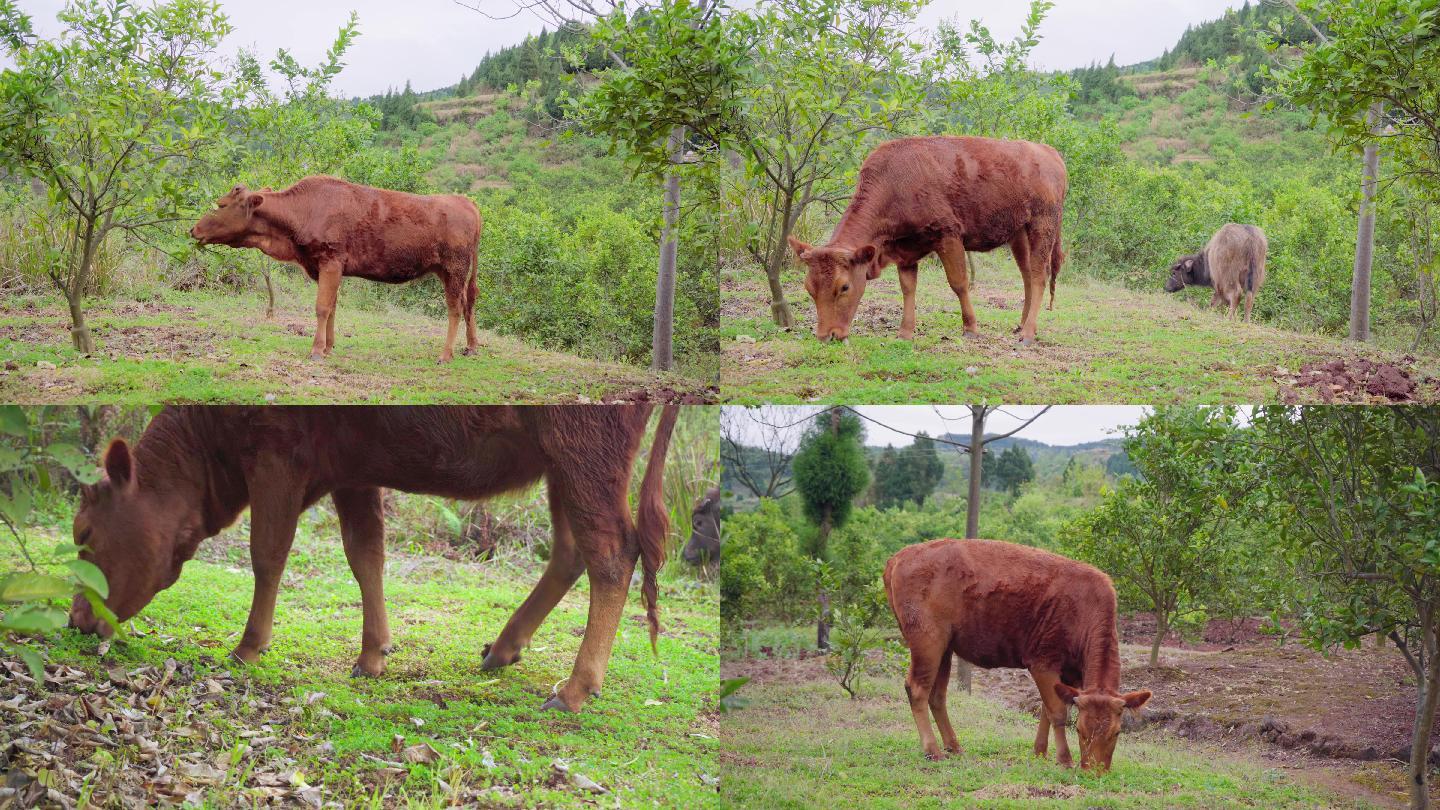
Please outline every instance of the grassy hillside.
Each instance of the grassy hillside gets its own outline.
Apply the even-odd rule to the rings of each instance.
[[[334,353],[321,363],[308,360],[314,323],[304,287],[282,295],[276,318],[266,320],[264,298],[256,293],[222,294],[209,291],[165,291],[152,300],[98,302],[90,316],[98,350],[87,358],[71,348],[62,301],[52,297],[9,299],[0,305],[0,401],[22,403],[77,401],[150,405],[157,402],[404,403],[506,403],[635,400],[708,400],[715,394],[705,383],[680,375],[654,375],[639,367],[542,349],[513,337],[482,330],[479,353],[470,357],[458,355],[445,366],[436,365],[445,334],[445,319],[394,306],[348,306],[342,291]]]
[[[726,271],[721,280],[724,297],[722,395],[729,402],[904,404],[980,400],[1011,403],[1216,402],[1322,401],[1333,391],[1299,383],[1304,366],[1342,361],[1349,367],[1364,359],[1394,364],[1413,378],[1415,399],[1440,400],[1440,357],[1430,354],[1408,362],[1400,351],[1351,344],[1331,336],[1307,335],[1267,325],[1227,322],[1223,313],[1205,309],[1209,297],[1196,290],[1173,297],[1157,290],[1137,291],[1079,275],[1061,276],[1055,311],[1040,312],[1038,345],[1021,348],[1012,334],[1024,298],[1018,275],[1006,256],[984,258],[972,295],[980,325],[979,339],[964,339],[959,304],[933,258],[921,266],[917,296],[917,335],[914,341],[898,340],[901,297],[893,269],[868,286],[848,342],[824,345],[813,336],[813,313],[798,270],[786,274],[786,287],[801,324],[791,333],[771,324],[763,275]],[[1363,388],[1340,399],[1373,400]]]
[[[316,787],[321,801],[355,805],[437,807],[473,801],[490,806],[590,806],[597,798],[624,803],[715,807],[713,779],[717,732],[710,706],[716,668],[716,600],[714,588],[669,575],[661,586],[665,625],[658,659],[651,653],[641,611],[631,604],[617,640],[602,698],[593,699],[582,714],[565,716],[538,710],[555,683],[568,675],[587,618],[588,593],[584,582],[559,604],[519,664],[499,672],[480,672],[480,653],[537,580],[540,566],[511,559],[475,565],[391,549],[385,586],[396,648],[382,677],[358,680],[349,675],[360,641],[359,593],[343,557],[333,516],[318,509],[304,519],[279,598],[273,644],[258,664],[240,668],[225,659],[249,609],[251,581],[243,529],[207,542],[176,585],[159,596],[133,623],[132,634],[97,655],[95,638],[69,632],[52,650],[51,711],[75,712],[78,696],[111,720],[91,734],[121,737],[114,724],[124,723],[126,744],[77,742],[51,764],[57,784],[73,797],[70,775],[76,767],[88,774],[86,796],[119,798],[145,805],[191,795],[208,806],[236,806],[282,799],[310,801],[302,792]],[[21,729],[34,696],[12,670],[0,669],[0,715],[8,727]],[[131,700],[148,708],[125,721],[120,710]],[[30,735],[69,734],[26,727]],[[570,773],[599,785],[591,790]]]
[[[949,705],[963,753],[938,762],[925,761],[897,677],[863,679],[861,700],[846,700],[833,684],[798,678],[766,678],[741,689],[750,705],[722,717],[721,792],[733,805],[802,808],[852,805],[878,808],[1007,807],[1112,807],[1117,808],[1190,807],[1338,808],[1375,806],[1280,772],[1260,760],[1220,752],[1210,746],[1178,740],[1161,732],[1123,735],[1112,771],[1102,776],[1059,766],[1052,758],[1042,761],[1030,753],[1036,725],[1033,717],[1001,707],[986,698],[952,690]]]

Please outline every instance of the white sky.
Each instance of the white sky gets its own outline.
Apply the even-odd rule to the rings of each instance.
[[[1120,427],[1137,423],[1148,409],[1143,406],[1055,406],[1016,436],[1059,446],[1065,446],[1121,437]],[[968,435],[970,428],[969,410],[962,406],[860,406],[856,410],[875,421],[866,421],[866,443],[875,446],[907,446],[913,439],[882,425],[912,434],[923,430],[933,436],[949,433]],[[1040,410],[1040,406],[1006,406],[987,419],[986,433],[993,434],[1008,432]],[[791,408],[773,406],[766,409],[765,417],[773,424],[784,425],[800,422],[821,409],[815,406],[798,406]],[[742,418],[736,421],[746,438],[759,439],[759,432],[746,428],[748,422]],[[797,437],[806,427],[802,424],[792,427],[792,433]]]
[[[428,90],[452,84],[463,74],[469,74],[486,52],[516,43],[543,26],[540,20],[526,13],[507,20],[491,19],[448,0],[226,0],[222,5],[236,29],[224,46],[225,53],[252,46],[265,61],[280,47],[288,48],[305,65],[317,64],[352,9],[359,13],[361,34],[348,54],[348,66],[336,81],[337,91],[348,96],[366,96],[404,85],[408,78],[416,90]],[[1118,64],[1129,64],[1157,57],[1191,24],[1220,16],[1226,8],[1243,4],[1241,0],[1059,0],[1041,29],[1043,40],[1034,53],[1038,68],[1067,69],[1116,56]],[[982,18],[998,38],[1007,39],[1016,34],[1029,6],[1021,0],[979,2],[975,0],[934,0],[921,16],[923,26],[932,27],[942,19],[956,18],[964,25],[972,18]],[[19,8],[31,15],[42,34],[57,30],[55,14],[63,5],[63,0],[19,0]],[[468,0],[497,16],[514,11],[511,0]]]

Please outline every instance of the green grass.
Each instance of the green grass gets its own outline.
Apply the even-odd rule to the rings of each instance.
[[[168,291],[150,302],[93,302],[87,317],[96,341],[97,352],[86,358],[71,348],[68,315],[61,301],[53,296],[0,303],[0,370],[0,397],[0,401],[33,403],[83,401],[110,404],[173,402],[392,403],[549,403],[604,400],[649,390],[662,397],[705,392],[707,380],[681,374],[656,375],[638,366],[589,359],[541,349],[517,339],[482,331],[477,356],[459,356],[465,338],[460,334],[453,363],[437,366],[446,328],[445,320],[398,308],[348,306],[342,289],[335,350],[322,363],[308,360],[314,325],[309,286],[282,294],[274,320],[265,319],[263,295]]]
[[[1296,781],[1279,771],[1158,732],[1123,734],[1110,772],[1102,776],[1059,766],[1052,757],[1041,761],[1030,752],[1036,726],[1033,717],[1001,707],[981,697],[950,691],[949,708],[964,753],[936,762],[924,760],[898,676],[862,679],[861,699],[849,701],[831,681],[784,682],[773,680],[756,681],[740,689],[749,706],[722,716],[722,793],[730,806],[780,808],[839,807],[894,808],[979,807],[996,808],[1045,806],[1086,808],[1219,807],[1294,808],[1365,806]]]
[[[824,345],[813,336],[814,310],[798,270],[790,270],[783,281],[799,325],[789,333],[771,323],[763,273],[754,267],[722,274],[722,393],[725,401],[740,404],[813,402],[887,404],[971,401],[1022,403],[1247,403],[1275,401],[1287,386],[1284,379],[1307,363],[1359,357],[1396,361],[1400,353],[1317,335],[1304,335],[1257,323],[1226,322],[1222,311],[1208,310],[1209,290],[1189,290],[1180,295],[1138,292],[1071,274],[1061,276],[1055,310],[1039,312],[1037,346],[1021,347],[1010,331],[1018,324],[1023,298],[1019,275],[1005,253],[981,258],[979,279],[970,292],[979,322],[979,339],[965,339],[959,304],[937,262],[928,259],[920,269],[915,341],[898,339],[902,303],[893,267],[866,289],[848,342]],[[1440,375],[1440,358],[1425,356],[1417,361],[1411,375],[1422,378]],[[1316,399],[1313,389],[1297,388],[1301,401]],[[1439,390],[1433,384],[1424,393],[1433,400]]]
[[[100,683],[106,668],[162,663],[168,658],[195,665],[195,682],[229,669],[237,679],[218,716],[198,715],[218,736],[207,743],[177,738],[159,740],[168,753],[205,749],[207,757],[245,742],[240,732],[268,723],[310,784],[323,785],[325,799],[349,806],[446,805],[452,790],[499,788],[491,800],[505,806],[608,805],[702,807],[717,805],[715,789],[704,783],[716,773],[717,732],[712,701],[717,676],[718,598],[715,587],[668,568],[662,579],[659,657],[652,656],[637,595],[627,608],[602,693],[576,715],[539,711],[554,684],[568,676],[585,627],[588,592],[583,580],[549,617],[518,664],[497,672],[481,672],[481,646],[492,640],[539,576],[535,562],[459,563],[441,558],[393,553],[387,563],[386,597],[396,649],[379,679],[353,679],[348,675],[360,642],[359,594],[344,559],[333,515],[314,509],[305,516],[280,594],[272,646],[257,665],[241,668],[226,659],[246,621],[251,591],[248,552],[239,529],[208,542],[174,587],[162,592],[133,623],[144,633],[118,641],[102,659],[95,656],[96,639],[66,630],[51,651],[51,660],[82,668]],[[382,765],[364,756],[398,760],[390,744],[397,733],[410,745],[426,741],[442,754],[439,764],[407,764],[404,774],[383,776]],[[236,768],[205,799],[213,806],[248,804],[243,768]],[[585,794],[553,777],[556,758],[610,790],[604,797]],[[135,749],[120,748],[109,768],[122,771]],[[258,696],[277,706],[269,712],[246,702]],[[317,691],[325,697],[307,705],[303,696]],[[333,745],[333,754],[316,752],[322,741]]]

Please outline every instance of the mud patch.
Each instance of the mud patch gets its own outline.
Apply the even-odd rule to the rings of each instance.
[[[1414,373],[1415,357],[1406,356],[1394,363],[1378,362],[1365,358],[1337,359],[1326,362],[1305,364],[1298,374],[1292,376],[1283,369],[1277,369],[1276,379],[1282,383],[1282,398],[1289,403],[1299,402],[1296,389],[1311,389],[1324,403],[1404,403],[1435,397],[1437,386],[1435,380],[1416,380]]]
[[[966,794],[968,798],[975,801],[1018,800],[1075,799],[1085,794],[1084,788],[1078,785],[1055,785],[1041,786],[1006,784],[995,784]]]
[[[602,397],[602,404],[654,403],[659,404],[713,404],[718,401],[719,391],[718,386],[709,386],[702,389],[690,390],[680,390],[666,386],[653,389],[641,389]]]

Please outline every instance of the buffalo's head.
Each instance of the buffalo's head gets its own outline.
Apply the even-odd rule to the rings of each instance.
[[[806,268],[805,288],[815,304],[817,313],[816,336],[822,341],[846,339],[853,319],[867,282],[879,275],[878,252],[874,245],[867,245],[854,249],[838,247],[813,247],[790,236],[789,244]]]
[[[719,513],[720,493],[718,489],[710,489],[692,512],[692,535],[682,551],[682,558],[691,566],[712,565],[720,561],[721,551],[720,517]]]
[[[1127,709],[1136,710],[1143,706],[1153,694],[1148,690],[1120,694],[1108,689],[1095,688],[1078,690],[1063,683],[1057,683],[1054,688],[1058,696],[1067,704],[1077,706],[1076,730],[1079,738],[1082,768],[1102,772],[1109,771],[1122,724],[1123,711]]]
[[[96,565],[105,575],[110,590],[105,605],[121,622],[135,616],[160,591],[175,583],[183,564],[195,548],[184,539],[197,536],[199,518],[171,493],[144,487],[130,448],[123,439],[114,440],[103,457],[106,476],[98,484],[82,487],[81,503],[73,522],[74,543],[83,547],[79,557]],[[69,615],[70,625],[88,633],[110,634],[110,626],[98,618],[85,598],[76,596]]]
[[[204,215],[190,230],[190,236],[202,244],[220,244],[235,247],[245,246],[243,241],[254,233],[254,211],[264,203],[264,195],[251,191],[243,185],[237,185],[227,194],[216,201],[216,209]]]
[[[1203,265],[1203,254],[1191,254],[1179,258],[1172,266],[1164,288],[1166,292],[1173,293],[1178,292],[1188,285],[1193,285],[1199,283],[1197,270]]]

